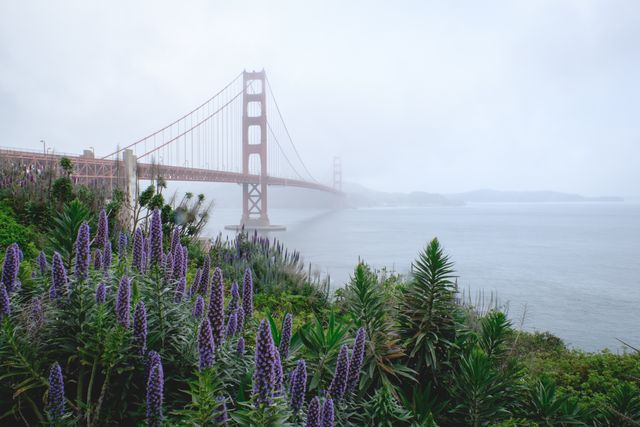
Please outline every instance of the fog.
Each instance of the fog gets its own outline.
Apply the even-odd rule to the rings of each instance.
[[[640,178],[640,82],[640,3],[636,1],[543,0],[539,1],[292,2],[194,1],[186,4],[164,1],[128,2],[4,1],[0,6],[0,146],[42,149],[41,141],[61,152],[78,152],[91,146],[100,156],[166,125],[216,92],[243,69],[266,69],[298,150],[317,179],[329,182],[332,156],[341,156],[345,180],[383,191],[459,192],[480,188],[511,190],[553,190],[594,195],[637,195]]]

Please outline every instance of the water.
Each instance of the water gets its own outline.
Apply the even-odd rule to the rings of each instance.
[[[522,325],[525,330],[547,330],[561,337],[571,346],[591,351],[607,347],[615,351],[623,348],[617,338],[640,347],[640,203],[567,203],[563,204],[477,204],[455,207],[349,209],[325,212],[298,210],[270,210],[271,223],[286,224],[287,231],[274,234],[289,247],[300,250],[305,260],[324,273],[330,273],[334,286],[342,286],[348,278],[359,258],[378,268],[384,267],[405,274],[412,260],[431,238],[437,236],[454,262],[461,287],[474,296],[480,291],[497,294],[501,303],[508,304],[510,316],[516,325]],[[238,209],[215,210],[207,234],[216,235],[225,224],[238,223]]]

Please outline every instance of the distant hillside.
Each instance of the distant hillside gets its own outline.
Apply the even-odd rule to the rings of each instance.
[[[384,192],[372,190],[356,184],[346,183],[344,189],[348,196],[348,205],[356,207],[393,206],[444,206],[461,205],[465,202],[451,199],[443,195],[434,193],[420,192],[403,193],[397,192]]]
[[[448,198],[464,202],[487,203],[537,203],[560,202],[620,202],[625,200],[620,197],[588,197],[575,194],[565,193],[550,191],[503,191],[485,189],[473,191],[446,195]]]

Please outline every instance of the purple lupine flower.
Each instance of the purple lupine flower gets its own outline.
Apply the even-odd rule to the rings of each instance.
[[[115,310],[116,308],[116,318],[119,324],[123,326],[125,329],[129,329],[130,319],[130,303],[131,293],[130,280],[127,276],[123,276],[120,283],[117,296]]]
[[[174,279],[178,279],[182,277],[184,273],[182,269],[183,263],[182,246],[178,244],[174,250],[174,254],[172,260],[172,264],[173,268],[172,275]]]
[[[44,313],[40,297],[34,297],[31,303],[30,318],[32,324],[35,330],[39,330],[44,324]]]
[[[321,427],[321,415],[320,400],[318,396],[314,396],[309,403],[307,411],[307,418],[306,427]]]
[[[84,221],[79,228],[75,244],[76,252],[76,259],[75,272],[76,278],[80,279],[85,278],[90,262],[91,257],[90,252],[90,230],[89,225]]]
[[[201,274],[200,282],[198,290],[202,295],[206,295],[209,291],[210,268],[210,264],[211,260],[208,254],[204,259]]]
[[[274,390],[274,394],[279,395],[282,393],[283,387],[283,377],[284,377],[281,359],[280,354],[278,349],[274,347],[273,349],[274,353],[274,367],[273,376]]]
[[[98,248],[104,248],[105,245],[109,238],[108,235],[109,232],[108,227],[108,220],[107,215],[105,209],[101,209],[99,216],[97,232],[95,242]]]
[[[65,408],[64,382],[61,368],[58,362],[54,362],[50,369],[49,376],[49,387],[47,408],[52,427],[64,414]]]
[[[143,262],[143,268],[147,269],[151,264],[150,259],[151,261],[151,241],[150,237],[148,237],[144,239],[143,250],[144,258],[145,262]]]
[[[169,255],[171,254],[166,254],[168,255],[164,257],[165,260],[163,264],[164,274],[164,282],[165,284],[169,284],[173,277],[173,258]]]
[[[357,389],[358,383],[363,361],[365,349],[365,342],[366,336],[364,327],[360,327],[357,331],[348,371],[346,388],[346,392],[348,393]]]
[[[111,266],[112,262],[112,248],[111,243],[108,239],[105,243],[104,247],[103,256],[103,268],[105,272],[108,272]]]
[[[162,411],[164,382],[163,367],[161,362],[159,359],[155,364],[151,365],[147,383],[146,406],[146,411],[147,425],[150,427],[157,427],[161,426],[163,418],[163,409]]]
[[[287,313],[284,319],[283,324],[281,337],[279,349],[281,357],[286,360],[289,354],[289,350],[292,332],[292,315],[289,313]]]
[[[137,350],[139,355],[144,355],[146,351],[147,327],[147,320],[146,309],[144,301],[140,300],[136,306],[134,311],[133,330],[133,347]]]
[[[193,317],[197,318],[198,319],[202,318],[204,311],[204,299],[200,296],[198,296],[195,302],[192,312]]]
[[[68,281],[67,275],[61,255],[57,252],[54,252],[52,263],[52,280],[50,289],[49,294],[51,301],[58,299],[66,289]]]
[[[304,359],[300,359],[298,362],[291,379],[290,394],[290,405],[295,414],[302,408],[305,399],[307,376],[306,364]]]
[[[244,337],[240,337],[237,344],[236,350],[238,354],[243,355],[245,354],[245,342]]]
[[[94,259],[94,269],[97,270],[101,270],[103,266],[103,260],[102,253],[98,248],[95,252]]]
[[[152,350],[148,352],[148,355],[145,363],[146,367],[146,376],[148,377],[152,367],[156,365],[161,363],[161,358],[158,352]]]
[[[127,254],[127,236],[124,232],[120,231],[119,233],[118,244],[118,256],[119,262],[121,262],[126,258]]]
[[[186,276],[188,269],[188,259],[189,257],[188,253],[188,249],[185,245],[182,248],[182,268],[183,276],[187,277]]]
[[[163,251],[163,239],[162,224],[159,209],[155,208],[152,213],[151,226],[150,236],[151,242],[151,265],[159,265],[162,257]]]
[[[144,250],[144,237],[141,229],[137,228],[134,235],[133,251],[132,256],[132,265],[133,269],[140,271],[142,270],[142,258]]]
[[[140,265],[140,273],[145,274],[148,268],[148,257],[147,252],[143,251],[141,256]]]
[[[226,405],[226,398],[223,396],[218,396],[215,401],[218,403],[217,414],[214,421],[217,426],[227,426],[228,420],[227,410]]]
[[[229,313],[235,312],[237,310],[239,301],[239,290],[237,282],[233,282],[230,289],[231,297],[231,299],[227,308]]]
[[[44,251],[40,251],[40,252],[37,258],[37,262],[40,270],[40,272],[43,276],[48,270],[48,265],[46,257]]]
[[[265,320],[261,320],[256,336],[255,359],[255,369],[253,379],[253,391],[256,407],[262,404],[271,405],[274,390],[275,362],[275,350],[269,324]]]
[[[226,337],[229,338],[236,334],[237,322],[237,313],[231,313],[228,320],[227,324],[226,333]]]
[[[101,304],[105,303],[106,299],[106,287],[104,283],[99,283],[96,289],[96,291],[95,300],[97,304]]]
[[[328,397],[325,400],[322,411],[322,422],[321,427],[334,427],[334,407],[332,398]]]
[[[184,296],[186,285],[186,279],[185,277],[181,277],[178,282],[176,286],[174,298],[174,302],[179,303],[181,302]]]
[[[172,234],[171,239],[170,247],[170,251],[172,255],[175,255],[175,251],[177,246],[180,242],[180,233],[179,228],[175,227]]]
[[[215,348],[211,327],[209,319],[205,317],[201,323],[198,336],[199,365],[200,369],[210,368],[214,364],[215,358],[214,354]]]
[[[236,334],[239,334],[243,332],[244,326],[245,317],[244,310],[242,306],[239,306],[236,312]]]
[[[0,319],[4,318],[4,317],[9,315],[11,311],[11,308],[9,296],[3,283],[0,283]]]
[[[12,292],[16,286],[17,279],[20,262],[20,253],[17,243],[13,243],[7,247],[4,260],[2,274],[2,280],[7,292]]]
[[[345,390],[349,365],[348,347],[344,344],[340,350],[337,361],[334,376],[328,390],[330,397],[339,400],[343,397]]]
[[[251,270],[248,267],[245,272],[243,284],[243,291],[242,304],[244,311],[245,316],[245,320],[251,319],[253,315],[253,282]]]
[[[213,275],[213,279],[211,287],[211,293],[207,316],[210,319],[214,342],[217,347],[221,345],[224,337],[225,328],[224,319],[224,284],[222,272],[219,268],[215,268]]]
[[[197,268],[196,271],[193,282],[189,290],[189,297],[191,297],[197,293],[199,292],[199,290],[201,279],[202,270],[199,268]]]

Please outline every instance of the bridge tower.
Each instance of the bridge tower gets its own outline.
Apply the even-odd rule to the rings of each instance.
[[[242,128],[242,174],[247,175],[257,172],[250,169],[252,158],[258,157],[260,166],[260,179],[258,183],[243,183],[243,209],[241,225],[247,228],[256,228],[269,227],[267,196],[267,131],[265,70],[257,72],[243,72],[243,105]]]
[[[341,158],[339,157],[334,157],[333,160],[333,187],[335,190],[342,191],[342,169]]]

